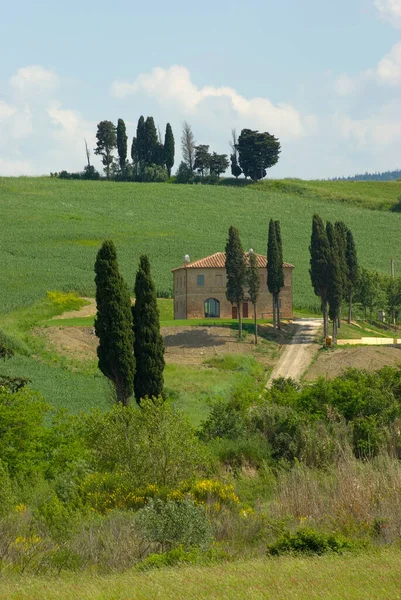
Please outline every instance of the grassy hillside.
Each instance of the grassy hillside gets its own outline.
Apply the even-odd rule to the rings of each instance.
[[[269,559],[227,563],[209,567],[186,567],[158,570],[147,573],[129,572],[102,577],[75,574],[58,578],[56,585],[54,579],[41,577],[3,577],[0,586],[0,600],[64,600],[68,598],[78,598],[82,600],[152,600],[156,598],[195,600],[209,599],[242,600],[280,600],[345,599],[350,600],[389,599],[396,600],[400,598],[401,578],[399,563],[401,557],[398,549],[371,554],[326,557]]]
[[[105,238],[112,238],[116,243],[122,270],[128,282],[132,286],[139,253],[145,252],[149,254],[159,291],[172,289],[171,269],[181,264],[186,252],[194,259],[224,249],[228,228],[232,224],[239,227],[244,247],[263,253],[266,248],[268,222],[271,217],[281,220],[285,260],[294,263],[294,303],[298,306],[317,305],[308,276],[309,256],[308,250],[312,213],[317,212],[325,219],[343,219],[354,232],[361,263],[366,267],[387,272],[391,256],[401,265],[401,247],[399,243],[401,215],[384,211],[371,211],[361,206],[394,202],[401,189],[399,182],[322,182],[272,181],[248,187],[190,186],[102,182],[64,181],[47,178],[1,178],[0,185],[1,238],[0,243],[0,313],[31,304],[52,289],[75,290],[82,294],[94,295],[93,266],[98,247]]]

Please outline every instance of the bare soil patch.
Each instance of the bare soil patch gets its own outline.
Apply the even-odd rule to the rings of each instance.
[[[224,327],[172,327],[161,328],[166,350],[165,354],[166,362],[173,364],[200,365],[208,358],[228,354],[253,354],[257,360],[268,366],[273,364],[278,356],[281,346],[270,344],[261,340],[256,351],[253,341],[253,335],[249,335],[241,342],[237,341],[236,332]],[[84,360],[93,360],[96,356],[96,350],[98,343],[93,327],[64,327],[56,326],[40,329],[40,335],[44,335],[49,343],[59,353],[75,359]]]
[[[320,351],[317,359],[307,372],[304,378],[305,381],[312,381],[321,376],[331,379],[341,374],[346,368],[350,367],[370,370],[371,371],[379,369],[385,366],[396,366],[401,365],[401,346],[382,347],[378,346],[363,346],[350,348],[344,347],[328,352]]]

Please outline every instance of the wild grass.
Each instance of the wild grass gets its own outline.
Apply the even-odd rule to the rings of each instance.
[[[399,549],[393,548],[374,552],[354,555],[329,555],[317,558],[294,557],[270,558],[230,562],[208,566],[194,566],[169,568],[142,573],[134,570],[102,577],[87,573],[62,575],[58,578],[6,575],[0,581],[0,600],[63,600],[71,598],[86,600],[151,600],[161,596],[166,600],[208,600],[212,599],[231,600],[337,600],[341,599],[354,600],[396,600],[401,598],[401,572],[399,568],[401,553]]]
[[[261,253],[266,251],[268,220],[273,217],[281,221],[285,260],[294,264],[294,305],[317,307],[308,272],[312,213],[317,212],[325,219],[335,220],[342,219],[353,230],[361,265],[387,273],[390,257],[401,262],[401,248],[397,241],[401,222],[401,214],[366,209],[381,196],[395,202],[400,191],[400,183],[298,182],[288,181],[263,183],[257,186],[236,187],[65,181],[48,178],[1,178],[0,183],[0,213],[2,217],[2,238],[0,244],[0,312],[6,313],[18,307],[31,305],[53,288],[94,296],[93,266],[98,247],[105,238],[112,238],[116,243],[121,269],[128,284],[132,288],[139,255],[144,252],[149,255],[159,294],[172,289],[171,269],[180,265],[186,252],[195,259],[224,249],[229,225],[239,227],[243,246]]]

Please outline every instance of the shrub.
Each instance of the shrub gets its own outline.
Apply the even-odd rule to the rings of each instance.
[[[268,553],[272,555],[279,555],[289,553],[322,554],[329,552],[333,552],[338,553],[355,548],[355,544],[343,536],[338,534],[329,534],[316,531],[310,528],[303,528],[294,533],[286,532],[275,542],[268,546]]]
[[[140,571],[145,571],[156,568],[161,568],[169,566],[173,566],[179,564],[195,564],[199,561],[200,555],[199,549],[194,548],[189,551],[185,550],[182,546],[178,546],[178,547],[162,554],[151,554],[137,565],[136,569]]]
[[[207,548],[212,540],[211,529],[203,507],[195,504],[192,500],[174,501],[150,500],[146,507],[137,512],[136,523],[141,536],[148,542],[156,545],[161,552],[175,548],[181,545],[185,550],[192,548]]]

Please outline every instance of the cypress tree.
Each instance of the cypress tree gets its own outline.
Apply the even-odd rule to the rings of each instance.
[[[245,258],[238,231],[235,227],[231,226],[228,233],[228,238],[225,250],[226,254],[225,263],[225,267],[227,276],[226,291],[226,298],[232,305],[236,305],[239,325],[239,339],[242,339],[242,303],[244,299],[246,280],[246,265]]]
[[[167,123],[166,127],[164,145],[164,150],[165,164],[168,172],[168,176],[171,177],[171,170],[174,164],[175,148],[175,143],[173,134],[172,129],[170,123]]]
[[[343,221],[336,221],[334,225],[335,231],[337,237],[338,251],[338,257],[340,269],[341,272],[343,285],[342,286],[342,294],[341,303],[339,309],[339,313],[338,326],[340,329],[341,323],[341,316],[342,300],[346,296],[348,288],[348,268],[346,258],[346,238],[347,228]]]
[[[313,214],[311,242],[309,249],[311,257],[310,260],[310,267],[309,271],[314,292],[321,299],[321,304],[324,322],[324,336],[328,336],[328,314],[327,309],[329,278],[330,256],[330,246],[325,228],[322,220],[318,214]]]
[[[136,177],[138,173],[138,163],[137,142],[137,138],[134,136],[132,140],[131,149],[131,156],[133,167],[134,176]]]
[[[126,167],[127,153],[127,138],[125,122],[121,119],[118,119],[117,130],[117,147],[118,151],[120,168],[123,173]]]
[[[335,344],[337,340],[337,328],[339,315],[339,311],[341,307],[341,302],[343,294],[343,274],[341,270],[340,255],[341,255],[339,238],[338,233],[332,223],[328,222],[326,226],[327,237],[329,242],[330,248],[329,279],[328,291],[329,317],[332,321],[333,325],[333,343]]]
[[[133,350],[134,336],[132,326],[131,304],[128,289],[119,272],[115,247],[112,241],[105,241],[97,254],[95,265],[96,296],[97,312],[95,320],[95,332],[99,339],[99,344],[97,350],[99,370],[115,385],[117,401],[127,406],[134,389],[135,361]]]
[[[249,261],[247,276],[247,281],[249,298],[254,306],[254,316],[255,338],[255,345],[259,344],[258,343],[257,312],[257,302],[259,294],[260,283],[260,279],[259,272],[256,255],[252,250],[248,253]]]
[[[142,115],[138,120],[136,135],[136,146],[137,160],[139,164],[145,163],[145,121]]]
[[[277,238],[277,229],[272,218],[269,223],[269,227],[267,251],[267,284],[269,291],[272,295],[273,311],[273,327],[277,329],[277,319],[278,297],[281,287],[280,266],[282,269],[282,259],[280,264],[280,255]]]
[[[347,321],[350,325],[352,314],[352,302],[353,292],[356,286],[358,281],[358,277],[359,273],[356,249],[352,232],[348,229],[346,233],[346,258],[348,274],[347,282],[348,282],[347,296],[348,302],[348,317]]]
[[[136,372],[134,382],[135,397],[138,404],[146,396],[150,398],[162,396],[164,382],[163,373],[165,364],[164,357],[164,345],[160,330],[159,311],[157,305],[155,286],[151,277],[149,258],[145,255],[141,255],[135,282],[135,304],[132,308],[134,336],[134,353],[136,361]]]
[[[281,328],[280,317],[280,292],[284,285],[284,277],[283,258],[282,239],[281,235],[280,222],[275,220],[276,237],[279,256],[278,273],[278,277],[279,291],[277,295],[277,302],[276,306],[277,310],[277,324],[279,329]]]
[[[149,165],[157,162],[156,158],[158,145],[159,144],[157,132],[153,117],[147,117],[144,127],[144,162]]]

